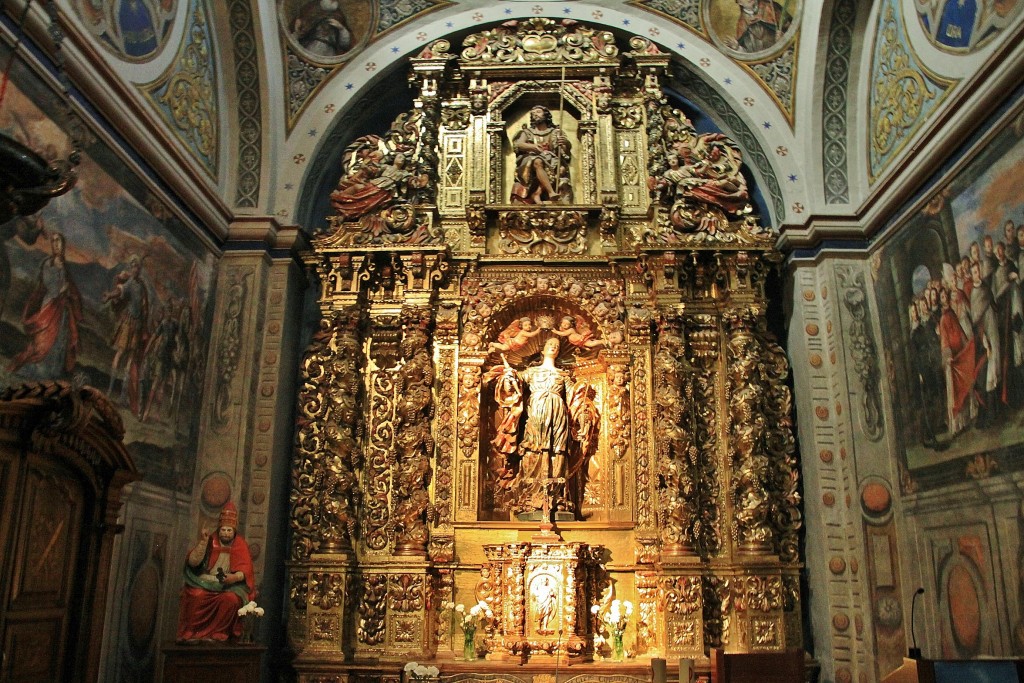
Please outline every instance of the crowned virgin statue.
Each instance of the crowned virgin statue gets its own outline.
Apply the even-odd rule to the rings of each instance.
[[[503,366],[495,384],[494,396],[497,407],[496,433],[490,444],[506,463],[512,510],[521,519],[539,520],[539,512],[548,508],[554,511],[556,519],[575,519],[577,505],[567,493],[567,482],[579,473],[584,463],[592,455],[597,443],[595,425],[596,409],[592,402],[593,389],[584,382],[575,382],[569,372],[555,365],[562,344],[558,336],[552,336],[543,343],[541,364],[516,371],[503,357]]]

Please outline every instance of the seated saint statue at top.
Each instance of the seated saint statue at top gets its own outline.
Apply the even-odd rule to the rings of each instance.
[[[524,124],[511,140],[516,159],[515,179],[510,199],[512,203],[538,204],[551,203],[567,204],[572,202],[572,190],[569,178],[569,168],[571,160],[571,145],[561,128],[553,123],[550,109],[539,105],[530,109],[530,125]]]

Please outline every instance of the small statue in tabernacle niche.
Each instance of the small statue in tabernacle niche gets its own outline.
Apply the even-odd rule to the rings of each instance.
[[[505,358],[489,371],[485,381],[494,381],[495,431],[491,444],[502,465],[498,485],[507,488],[507,496],[498,496],[510,501],[510,510],[522,519],[540,520],[542,510],[551,509],[557,519],[575,519],[579,501],[571,493],[580,487],[566,486],[584,468],[584,463],[596,452],[598,419],[592,387],[556,365],[562,343],[558,336],[548,336],[541,348],[541,364],[518,370],[512,367]]]
[[[660,124],[661,137],[650,139],[652,164],[648,184],[656,203],[669,207],[668,215],[671,226],[681,233],[700,232],[710,234],[729,231],[729,222],[752,213],[746,181],[741,172],[742,155],[737,145],[722,134],[712,133],[698,135],[690,122],[680,111],[664,105],[657,110],[656,116],[661,118]]]
[[[385,136],[369,135],[358,138],[347,147],[343,155],[342,175],[329,199],[337,215],[331,219],[334,232],[331,237],[340,245],[395,244],[433,244],[441,238],[431,231],[428,217],[415,209],[427,198],[422,194],[430,184],[430,174],[416,166],[413,155],[420,137],[424,116],[418,112],[400,115]]]
[[[247,542],[237,533],[238,513],[234,504],[229,501],[220,512],[217,532],[212,535],[208,529],[203,529],[200,539],[188,553],[184,569],[184,585],[181,592],[177,642],[216,641],[223,642],[236,640],[242,635],[243,625],[238,610],[255,597],[252,559]]]

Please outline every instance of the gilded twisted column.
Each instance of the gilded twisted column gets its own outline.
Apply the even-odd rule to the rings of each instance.
[[[360,465],[358,405],[362,356],[358,333],[360,318],[357,307],[348,307],[322,318],[303,361],[292,478],[290,527],[292,534],[291,558],[294,562],[289,575],[289,637],[294,649],[301,652],[300,659],[316,658],[318,653],[337,653],[345,631],[342,616],[346,611],[351,589],[350,565],[358,513],[357,471]]]
[[[720,419],[719,404],[720,353],[719,349],[720,329],[718,316],[700,313],[686,317],[688,358],[693,370],[684,391],[684,398],[689,408],[689,456],[687,460],[692,488],[687,494],[694,510],[689,533],[696,553],[706,559],[719,554],[722,548],[721,509],[721,474],[717,455],[720,445],[718,425]]]
[[[663,556],[675,556],[691,554],[693,550],[690,531],[695,511],[692,504],[692,480],[690,476],[689,458],[698,456],[697,450],[684,423],[684,416],[693,402],[686,397],[687,390],[692,390],[685,361],[683,340],[678,318],[668,314],[659,322],[659,334],[654,360],[654,382],[657,474],[658,474],[659,516]]]
[[[766,419],[765,450],[771,463],[770,480],[771,509],[770,522],[774,528],[777,552],[781,561],[794,563],[799,561],[799,529],[802,524],[798,486],[799,470],[793,433],[792,410],[792,394],[786,383],[789,373],[788,358],[780,345],[771,339],[764,339],[764,372],[767,389],[763,411]]]
[[[429,501],[427,486],[431,472],[430,460],[435,446],[431,434],[432,398],[434,370],[427,328],[431,315],[429,309],[407,309],[403,314],[403,336],[400,346],[403,362],[397,373],[397,386],[395,432],[395,460],[392,485],[393,522],[395,531],[395,555],[425,555],[429,533],[426,526]]]
[[[771,505],[772,465],[766,449],[766,438],[768,433],[764,408],[770,390],[765,378],[762,344],[754,330],[762,313],[757,306],[731,310],[726,316],[730,328],[727,348],[730,424],[730,448],[732,463],[733,536],[740,553],[767,554],[773,550],[775,535],[770,521]]]
[[[358,388],[361,384],[359,371],[361,354],[358,333],[359,313],[353,308],[337,312],[321,320],[303,362],[303,379],[299,394],[299,411],[292,479],[291,505],[292,559],[305,561],[313,552],[341,554],[350,552],[357,522],[356,495],[357,480],[355,472],[359,466],[358,429]]]

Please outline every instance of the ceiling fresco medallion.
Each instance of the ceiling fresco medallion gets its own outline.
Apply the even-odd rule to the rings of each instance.
[[[1023,0],[913,0],[914,10],[930,42],[941,49],[959,52],[972,52],[987,43],[1013,21],[1024,6]]]
[[[709,35],[714,43],[727,54],[740,61],[760,61],[775,56],[785,48],[797,31],[802,10],[803,0],[785,0],[778,2],[771,0],[711,0],[702,4],[703,21]]]
[[[102,44],[121,58],[130,61],[148,61],[157,55],[166,43],[178,8],[178,0],[73,0],[72,5],[79,19],[88,31]]]
[[[332,64],[344,61],[368,40],[374,21],[374,10],[369,0],[278,0],[278,13],[283,35],[290,47],[300,55],[318,64]]]

